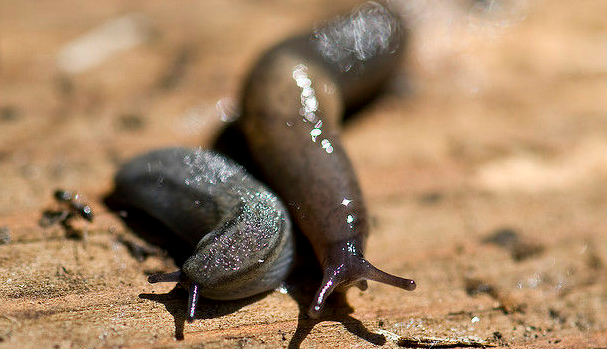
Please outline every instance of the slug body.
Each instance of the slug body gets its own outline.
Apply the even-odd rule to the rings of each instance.
[[[294,246],[291,225],[286,209],[274,194],[252,177],[238,164],[214,152],[200,149],[170,148],[156,151],[137,157],[122,167],[116,176],[115,196],[125,204],[138,208],[161,221],[176,234],[190,243],[193,253],[186,261],[180,271],[168,274],[154,275],[149,278],[150,282],[180,282],[189,289],[188,320],[194,319],[198,295],[220,300],[239,299],[273,289],[285,279],[293,260]]]
[[[363,256],[364,245],[369,231],[367,214],[360,188],[350,161],[339,139],[339,123],[345,110],[370,98],[395,71],[400,58],[404,36],[398,17],[380,4],[368,3],[355,10],[348,18],[338,18],[310,34],[286,41],[270,50],[255,64],[245,84],[242,99],[242,115],[238,122],[244,134],[255,161],[271,187],[286,202],[293,219],[311,243],[325,275],[308,314],[317,318],[330,292],[356,285],[364,291],[367,279],[389,284],[408,290],[415,289],[415,281],[390,275],[372,266]]]

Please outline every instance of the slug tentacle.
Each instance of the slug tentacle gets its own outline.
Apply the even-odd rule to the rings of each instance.
[[[313,302],[308,311],[308,315],[313,318],[318,318],[323,308],[327,298],[339,285],[341,283],[339,275],[341,266],[331,268],[331,272],[325,272],[321,285],[317,291],[314,298]]]
[[[169,273],[155,274],[148,277],[148,281],[149,283],[170,282],[179,282],[183,281],[183,274],[181,270],[180,270],[173,272]]]
[[[199,296],[199,285],[195,283],[192,283],[189,288],[188,303],[187,309],[188,309],[187,317],[186,318],[188,322],[192,322],[194,319]]]
[[[364,291],[368,289],[368,285],[367,280],[361,280],[354,285],[358,288],[360,289],[358,290]]]
[[[412,291],[416,289],[416,284],[414,280],[400,277],[387,273],[377,268],[367,261],[368,260],[363,259],[363,263],[367,266],[363,270],[363,274],[366,279],[386,284],[400,288],[408,291]]]

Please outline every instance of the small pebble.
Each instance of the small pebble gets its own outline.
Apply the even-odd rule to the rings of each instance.
[[[9,244],[11,241],[10,233],[10,229],[8,227],[4,226],[3,226],[1,227],[0,228],[0,245]]]

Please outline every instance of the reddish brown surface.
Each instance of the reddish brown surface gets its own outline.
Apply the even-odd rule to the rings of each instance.
[[[183,327],[184,340],[174,340],[181,327],[185,296],[170,285],[147,285],[145,273],[174,270],[171,258],[153,255],[141,262],[134,258],[118,237],[144,245],[101,200],[111,189],[112,177],[120,161],[140,152],[168,145],[209,145],[222,124],[216,116],[215,102],[222,97],[237,97],[239,84],[255,56],[276,41],[354,4],[350,2],[239,1],[105,1],[100,4],[80,1],[0,1],[0,227],[8,228],[11,242],[0,247],[0,348],[185,347],[283,347],[303,340],[302,347],[397,347],[404,339],[480,340],[490,344],[529,348],[572,348],[607,347],[607,226],[607,26],[605,1],[537,1],[508,13],[466,12],[461,4],[422,9],[427,2],[417,2],[410,55],[403,65],[410,79],[399,78],[390,90],[345,126],[344,140],[360,177],[374,222],[366,256],[379,268],[415,279],[420,287],[413,293],[371,283],[368,291],[349,290],[346,298],[354,311],[349,319],[338,302],[326,320],[318,324],[302,319],[297,335],[298,304],[288,295],[275,292],[259,300],[232,303],[204,302],[197,321]],[[64,45],[108,19],[132,12],[142,13],[154,29],[146,43],[117,54],[79,74],[60,73],[56,65],[57,54]],[[61,227],[42,228],[37,224],[43,210],[57,207],[50,194],[58,187],[79,191],[92,206],[97,217],[92,225],[79,220],[73,224],[87,231],[83,240],[69,240]],[[521,242],[510,250],[482,242],[497,230],[515,231]],[[487,292],[476,294],[465,289],[484,285]]]

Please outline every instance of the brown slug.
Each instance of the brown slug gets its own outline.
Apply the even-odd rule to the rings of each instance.
[[[352,12],[350,16],[337,18],[309,34],[285,41],[266,52],[253,67],[245,83],[241,102],[242,115],[238,121],[256,164],[270,186],[287,205],[293,220],[310,241],[325,275],[309,310],[309,316],[318,317],[326,299],[335,290],[343,290],[354,284],[363,290],[367,287],[366,280],[372,280],[409,290],[415,289],[416,282],[386,273],[376,268],[364,258],[363,251],[369,228],[367,213],[359,185],[351,163],[339,138],[339,123],[345,109],[355,106],[372,97],[395,72],[403,50],[404,32],[398,16],[382,5],[370,1]]]

